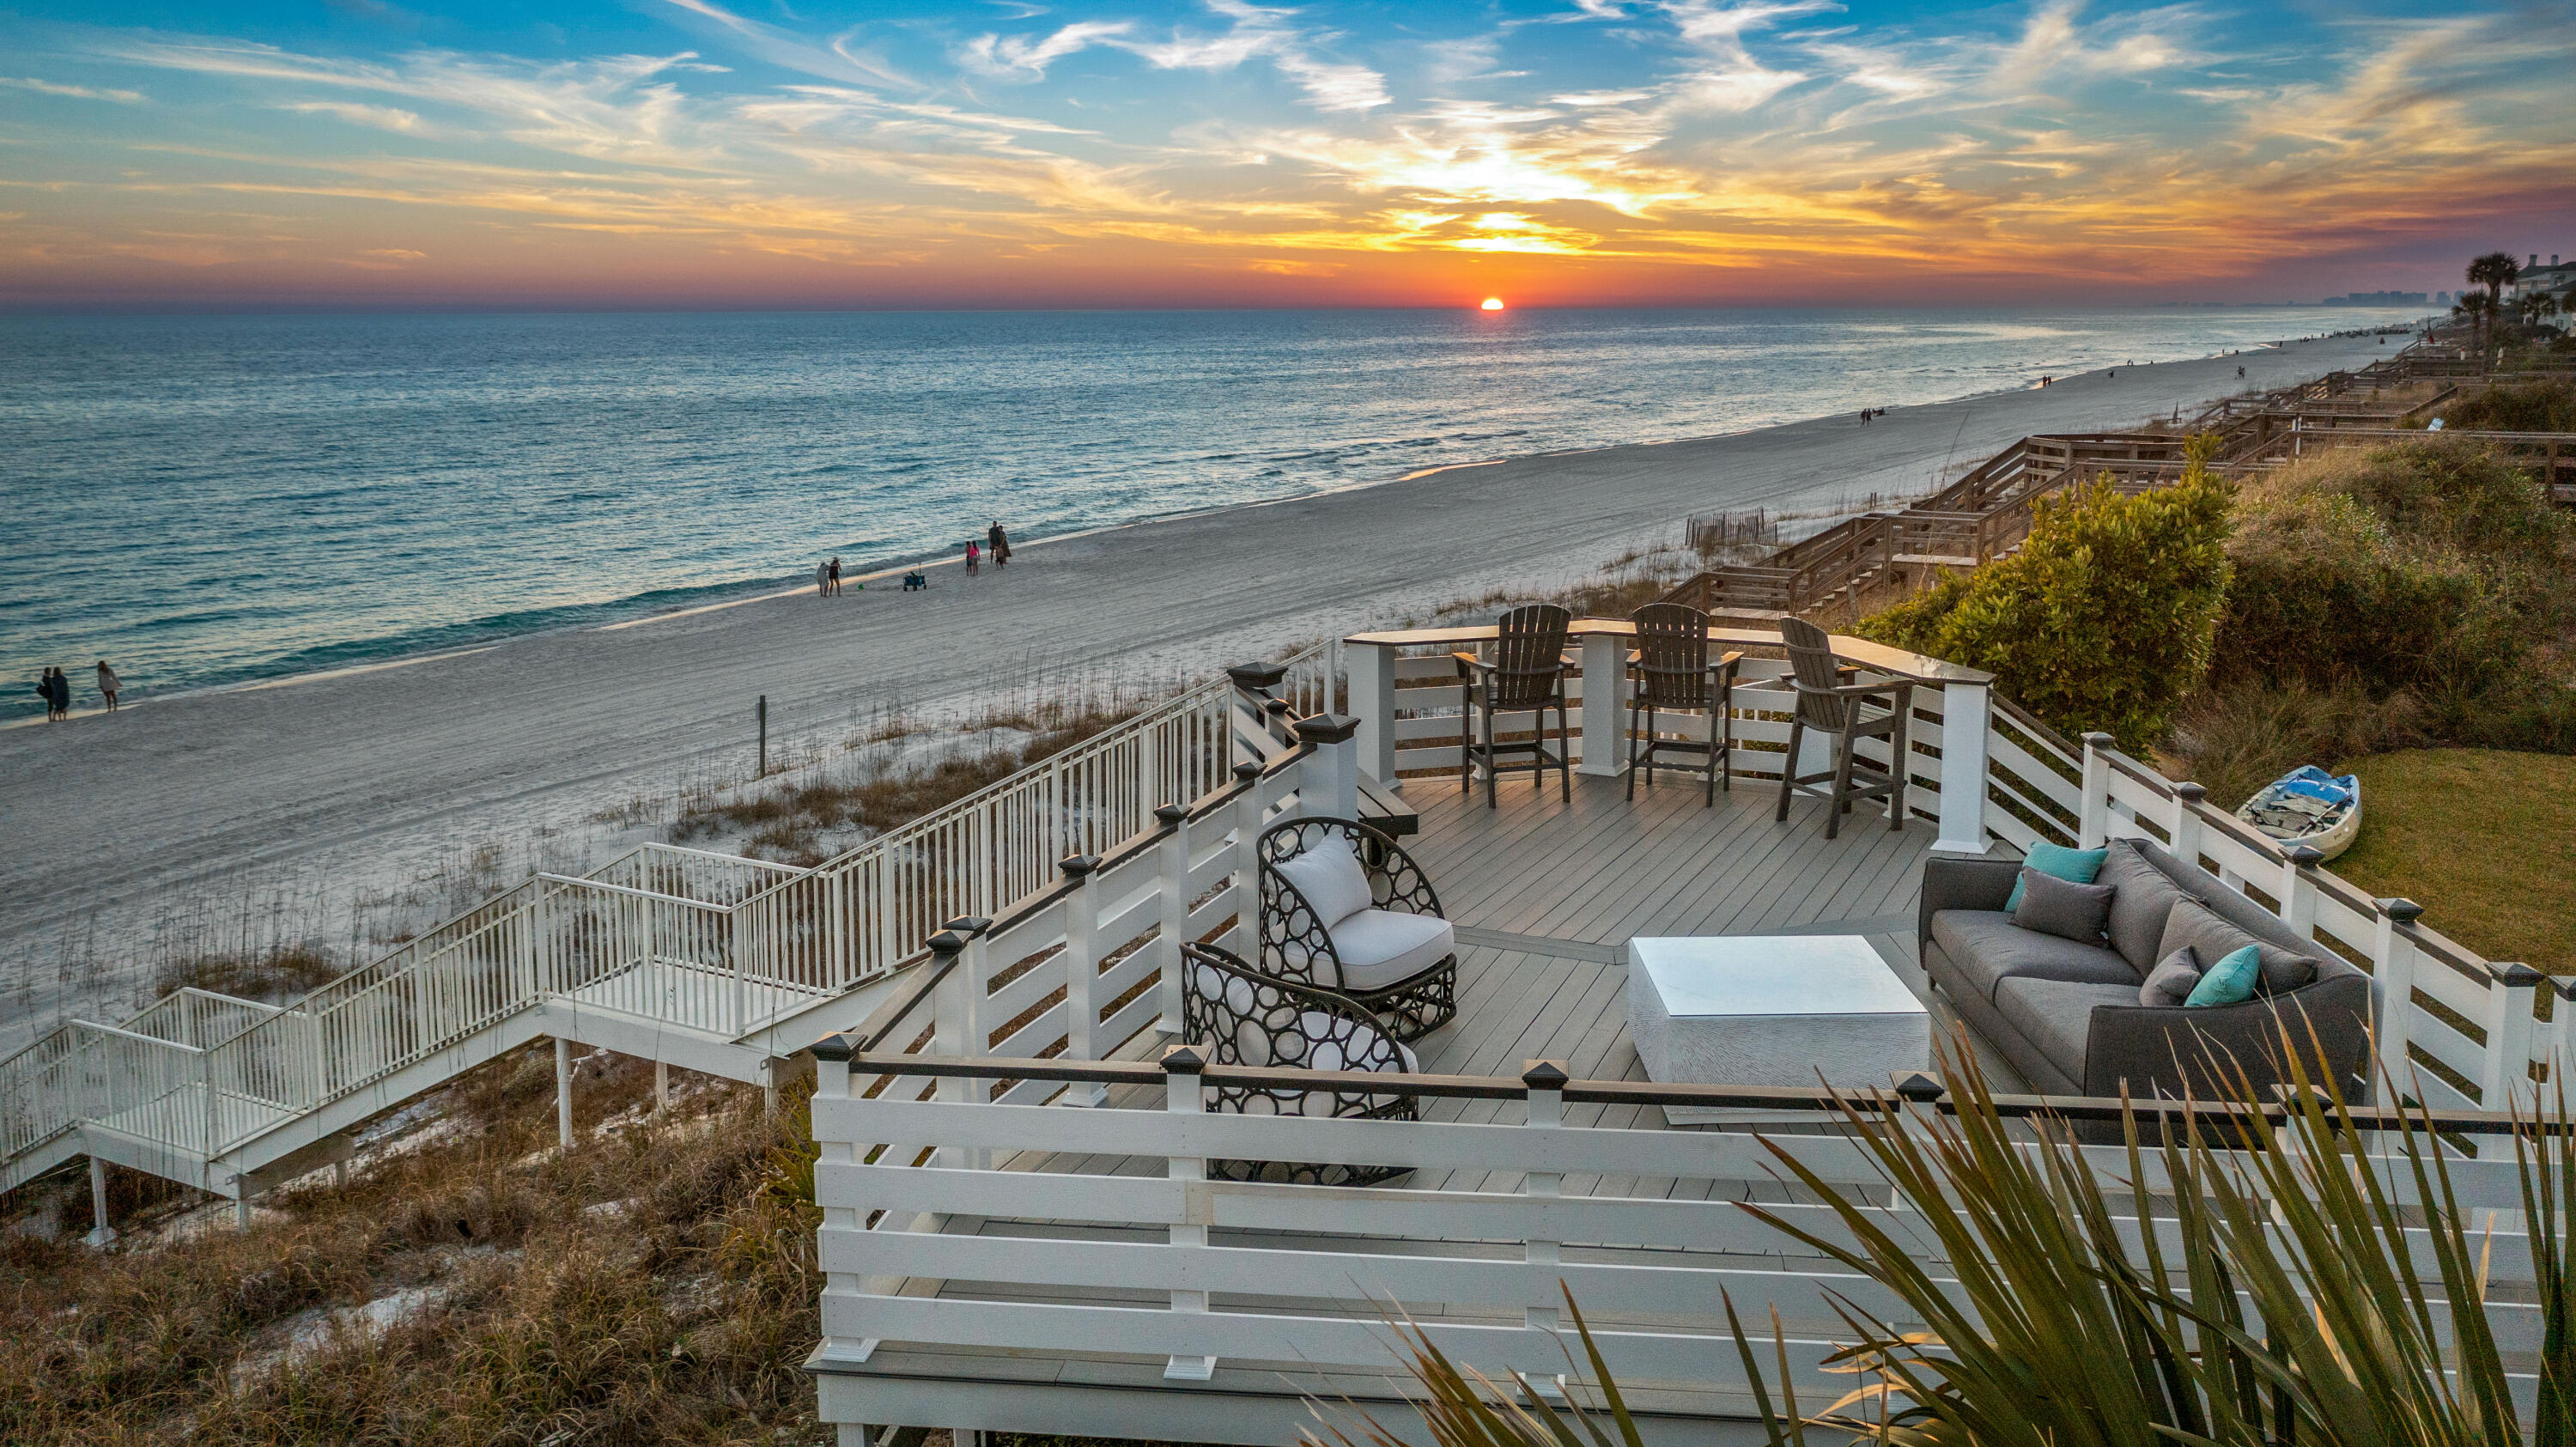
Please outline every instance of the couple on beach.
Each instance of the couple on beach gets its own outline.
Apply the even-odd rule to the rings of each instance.
[[[35,688],[46,701],[48,721],[68,720],[71,708],[71,686],[64,671],[58,667],[47,667]],[[104,711],[117,710],[121,681],[106,660],[100,659],[96,666],[98,692],[102,695]]]
[[[839,596],[842,592],[842,563],[835,555],[826,562],[818,564],[815,576],[819,596]]]

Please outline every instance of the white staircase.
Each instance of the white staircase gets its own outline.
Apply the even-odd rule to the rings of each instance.
[[[774,1062],[864,1020],[946,920],[998,914],[1057,883],[1060,859],[1102,853],[1155,828],[1157,805],[1194,802],[1232,786],[1234,764],[1271,758],[1287,747],[1286,717],[1326,711],[1335,694],[1325,648],[1203,685],[960,801],[809,869],[659,844],[642,846],[581,877],[537,875],[283,1008],[184,988],[116,1026],[74,1019],[0,1063],[0,1190],[11,1189],[81,1156],[145,1171],[239,1200],[347,1153],[354,1129],[473,1067],[538,1038],[552,1037],[746,1082],[769,1083]]]

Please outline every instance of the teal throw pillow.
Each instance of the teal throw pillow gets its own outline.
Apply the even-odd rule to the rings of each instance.
[[[2094,882],[2106,859],[2108,849],[2077,850],[2036,841],[2028,850],[2024,863],[2026,868],[2077,884],[2090,885]],[[2023,900],[2025,887],[2018,878],[2004,909],[2008,913],[2018,912]]]
[[[2184,1002],[2187,1007],[2204,1007],[2240,1003],[2252,998],[2260,975],[2261,958],[2259,946],[2247,945],[2227,955],[2205,973]]]

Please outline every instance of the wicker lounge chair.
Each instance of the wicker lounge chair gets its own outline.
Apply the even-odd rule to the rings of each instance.
[[[1776,818],[1785,821],[1793,794],[1825,798],[1829,804],[1826,838],[1836,837],[1840,818],[1857,799],[1885,796],[1890,830],[1903,828],[1906,759],[1912,683],[1904,680],[1873,684],[1846,684],[1834,658],[1828,633],[1802,619],[1783,618],[1781,626],[1796,696]],[[1823,731],[1833,739],[1832,767],[1823,772],[1801,775],[1797,761],[1808,730]],[[1856,743],[1869,738],[1888,739],[1890,765],[1884,769],[1859,756]]]
[[[1264,973],[1346,996],[1372,1012],[1397,1041],[1412,1041],[1452,1019],[1456,1009],[1456,940],[1430,883],[1410,856],[1388,835],[1362,822],[1325,816],[1300,816],[1271,825],[1258,839],[1260,968]]]
[[[1462,792],[1472,787],[1473,769],[1480,759],[1485,767],[1489,808],[1496,804],[1496,778],[1505,768],[1530,771],[1541,788],[1545,769],[1559,770],[1562,796],[1570,802],[1570,772],[1565,679],[1568,665],[1564,655],[1572,615],[1554,605],[1529,605],[1504,613],[1490,660],[1469,652],[1452,653],[1462,680],[1466,716],[1460,763]],[[1495,714],[1525,711],[1533,715],[1533,735],[1528,741],[1495,742]],[[1547,747],[1545,713],[1553,705],[1557,715],[1557,747],[1553,753]],[[1528,753],[1528,762],[1504,764],[1502,755]]]
[[[1419,1073],[1413,1051],[1391,1038],[1368,1010],[1338,993],[1257,972],[1226,950],[1198,943],[1184,944],[1183,1026],[1188,1042],[1206,1052],[1209,1064],[1280,1070],[1363,1071],[1386,1074]],[[1211,1112],[1383,1120],[1418,1119],[1413,1097],[1346,1090],[1256,1087],[1215,1083],[1208,1088],[1206,1109]],[[1367,1185],[1405,1174],[1407,1167],[1209,1159],[1208,1174],[1219,1179],[1327,1185]]]
[[[1628,724],[1627,797],[1633,800],[1641,763],[1651,786],[1658,755],[1668,752],[1699,755],[1705,765],[1706,805],[1712,807],[1721,777],[1731,793],[1734,707],[1732,694],[1743,653],[1735,650],[1711,659],[1707,613],[1681,604],[1659,603],[1640,608],[1633,616],[1638,646],[1628,657],[1628,675],[1631,687]],[[1709,741],[1661,737],[1657,731],[1659,711],[1701,713],[1708,718]]]

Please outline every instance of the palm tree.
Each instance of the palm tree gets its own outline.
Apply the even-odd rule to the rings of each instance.
[[[2512,283],[2519,274],[2520,267],[2513,255],[2499,251],[2481,255],[2470,262],[2465,271],[2466,280],[2472,285],[2486,288],[2480,342],[2481,358],[2486,354],[2485,326],[2502,308],[2501,294],[2504,287]]]

